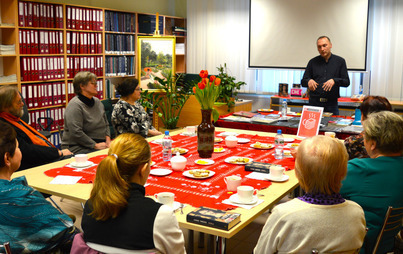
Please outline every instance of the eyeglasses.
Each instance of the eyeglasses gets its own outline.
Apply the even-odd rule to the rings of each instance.
[[[135,91],[142,91],[144,89],[140,88],[136,88]]]

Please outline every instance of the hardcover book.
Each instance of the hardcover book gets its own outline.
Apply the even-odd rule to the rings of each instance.
[[[222,210],[204,207],[203,206],[187,214],[187,222],[189,222],[220,229],[228,230],[235,226],[239,221],[240,223],[240,218],[241,214],[237,213],[227,212]]]
[[[280,165],[270,163],[266,163],[254,161],[253,161],[250,163],[245,165],[245,170],[247,171],[251,171],[265,173],[270,173],[270,166],[282,166]]]

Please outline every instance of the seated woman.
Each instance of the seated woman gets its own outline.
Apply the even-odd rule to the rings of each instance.
[[[392,107],[387,98],[380,96],[366,96],[360,106],[361,114],[361,122],[363,123],[369,114],[374,112],[385,111],[392,111]],[[369,158],[368,154],[364,146],[363,132],[357,135],[353,135],[345,139],[344,143],[346,147],[347,151],[349,155],[349,159],[360,158]]]
[[[22,154],[19,148],[15,130],[7,123],[0,122],[0,243],[10,242],[10,245],[12,253],[35,253],[49,251],[58,249],[64,253],[70,253],[71,243],[76,231],[72,221],[69,216],[61,213],[48,202],[39,192],[28,186],[25,176],[11,179],[12,174],[19,168],[22,158]]]
[[[371,113],[363,123],[364,129],[364,144],[370,158],[354,159],[349,161],[347,175],[340,192],[344,198],[350,199],[361,205],[364,210],[368,230],[363,248],[361,253],[372,253],[376,239],[382,226],[388,206],[396,208],[403,207],[403,159],[402,155],[403,149],[403,118],[395,113],[387,111]],[[393,246],[393,236],[397,234],[400,228],[397,228],[392,237],[387,238],[382,242],[378,249],[378,253],[384,253],[392,250]]]
[[[110,134],[109,125],[105,114],[104,107],[98,98],[94,97],[98,94],[97,87],[97,78],[95,74],[88,72],[78,72],[73,81],[74,91],[76,95],[67,105],[64,116],[64,132],[62,140],[62,148],[67,148],[74,153],[87,153],[102,149],[108,148],[110,143]]]
[[[325,136],[316,136],[302,141],[296,155],[295,172],[301,187],[306,193],[305,195],[282,204],[275,206],[264,227],[254,251],[255,254],[284,253],[311,253],[312,249],[316,249],[321,253],[332,253],[336,252],[351,253],[357,253],[362,245],[365,234],[365,226],[364,213],[361,207],[353,201],[343,199],[339,193],[341,181],[346,176],[348,155],[343,144],[336,139]]]
[[[139,134],[144,137],[158,135],[163,134],[154,128],[150,122],[148,114],[140,104],[138,101],[141,96],[141,88],[139,87],[139,83],[137,79],[126,79],[121,84],[116,87],[117,92],[121,95],[121,99],[115,104],[114,109],[112,113],[112,123],[118,135],[124,133],[130,132]]]
[[[177,221],[172,208],[156,202],[152,199],[145,196],[145,190],[144,186],[150,173],[151,151],[148,142],[138,134],[127,133],[119,135],[112,143],[107,157],[102,160],[98,167],[94,184],[90,197],[85,206],[82,219],[82,228],[84,232],[84,239],[88,246],[97,251],[109,253],[120,253],[131,250],[146,250],[158,253],[185,253],[184,238]]]

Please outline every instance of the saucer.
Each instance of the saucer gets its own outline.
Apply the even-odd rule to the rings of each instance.
[[[237,136],[240,134],[233,132],[224,132],[217,135],[220,136],[225,137],[230,136]]]
[[[268,180],[276,182],[283,182],[288,180],[289,178],[289,176],[287,175],[283,175],[281,179],[272,179],[270,173],[266,178],[266,180]]]
[[[239,204],[250,205],[255,204],[258,200],[258,199],[257,195],[254,195],[251,201],[247,202],[241,202],[238,197],[238,194],[234,194],[230,196],[229,200],[233,203]]]
[[[150,170],[150,174],[156,176],[164,176],[168,175],[172,173],[172,170],[163,168],[158,168]]]
[[[199,159],[195,161],[196,164],[201,165],[211,165],[215,163],[213,160],[207,159]]]
[[[75,162],[71,162],[70,165],[71,167],[78,168],[83,168],[92,166],[95,164],[91,161],[87,161],[84,163],[78,163],[74,161]]]
[[[239,138],[238,141],[238,143],[242,144],[250,142],[250,139],[244,138]]]
[[[288,143],[293,142],[296,140],[293,138],[284,138],[284,142]]]

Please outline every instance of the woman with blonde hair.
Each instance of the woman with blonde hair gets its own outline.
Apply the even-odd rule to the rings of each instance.
[[[336,139],[325,136],[315,136],[301,142],[296,157],[295,172],[301,187],[307,193],[301,197],[279,205],[274,208],[265,225],[254,251],[255,254],[282,253],[311,253],[312,249],[316,249],[321,253],[341,252],[346,253],[357,253],[362,245],[365,234],[365,226],[364,213],[361,207],[353,201],[343,199],[339,193],[342,179],[346,176],[348,155],[343,144]]]
[[[151,151],[148,142],[138,134],[126,133],[118,136],[111,144],[107,157],[99,164],[90,198],[85,205],[82,221],[82,228],[84,232],[84,239],[88,246],[97,251],[108,253],[122,253],[122,251],[139,250],[156,253],[185,253],[184,238],[177,221],[172,208],[156,202],[152,199],[145,196],[145,184],[150,173]]]
[[[403,118],[395,113],[387,111],[371,113],[363,123],[364,129],[364,144],[370,158],[355,159],[348,161],[348,171],[340,193],[346,198],[353,200],[363,207],[367,224],[368,230],[362,250],[362,253],[372,253],[376,240],[382,226],[388,206],[396,208],[403,207],[403,186],[402,182],[403,176]],[[377,253],[385,253],[393,250],[394,237],[401,228],[397,228],[383,235],[383,240],[378,248]]]

